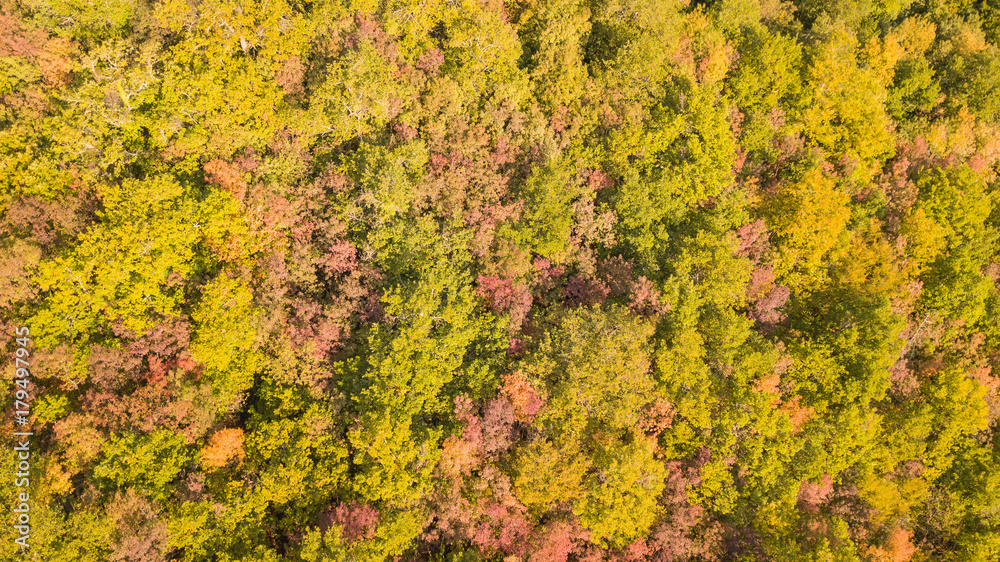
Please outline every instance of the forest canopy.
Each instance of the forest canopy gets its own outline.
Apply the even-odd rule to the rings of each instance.
[[[17,388],[31,395],[31,542],[23,549],[11,524],[0,526],[2,558],[47,561],[641,561],[1000,561],[1000,4],[995,0],[94,0],[0,0],[0,328],[5,336],[2,432],[11,439]],[[14,384],[17,346],[31,349],[31,382]],[[0,458],[4,480],[18,470],[10,448]],[[4,506],[15,506],[22,488],[0,486]]]

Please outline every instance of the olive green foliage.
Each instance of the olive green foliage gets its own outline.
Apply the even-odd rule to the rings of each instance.
[[[31,491],[31,548],[20,549],[13,526],[0,527],[0,559],[63,561],[368,561],[1000,560],[1000,93],[1000,5],[994,0],[480,0],[99,0],[0,0],[0,327],[5,335],[4,373],[15,374],[15,348],[30,349],[30,382],[14,383],[1,402],[7,413],[28,393],[27,426],[5,415],[4,431],[31,430],[30,486],[0,488],[4,507]],[[4,455],[0,473],[15,474],[18,458]]]

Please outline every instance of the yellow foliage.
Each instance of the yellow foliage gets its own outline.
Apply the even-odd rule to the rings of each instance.
[[[947,230],[931,218],[927,216],[923,209],[918,208],[912,211],[902,224],[901,233],[908,241],[908,253],[920,269],[940,255],[947,245]]]
[[[919,17],[910,17],[904,21],[887,36],[888,41],[890,37],[899,44],[907,56],[912,57],[922,56],[933,44],[937,27],[934,23]]]
[[[882,167],[884,160],[893,154],[895,144],[891,121],[886,113],[887,86],[892,78],[891,68],[899,54],[895,48],[886,53],[875,44],[871,46],[868,53],[876,55],[869,65],[858,64],[865,61],[865,51],[861,49],[854,35],[841,28],[835,28],[825,42],[819,46],[809,69],[809,86],[813,93],[813,103],[803,111],[802,117],[807,135],[836,158],[844,157],[857,160],[858,166],[854,172],[855,180],[866,182]]]
[[[805,173],[802,179],[787,186],[784,191],[772,200],[765,210],[768,225],[778,236],[778,256],[775,267],[776,276],[787,280],[791,289],[816,287],[826,276],[823,266],[823,257],[841,243],[850,214],[847,195],[837,190],[834,182],[818,169],[814,168]]]

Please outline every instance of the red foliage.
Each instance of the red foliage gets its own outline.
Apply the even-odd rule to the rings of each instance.
[[[739,240],[738,248],[736,253],[742,256],[749,257],[756,261],[760,260],[766,248],[769,236],[764,219],[759,219],[740,227],[737,231],[737,236]]]
[[[626,562],[635,562],[648,559],[650,552],[650,548],[645,539],[641,538],[637,538],[631,543],[611,557],[611,560]]]
[[[569,278],[565,284],[565,302],[567,306],[597,305],[603,303],[611,290],[604,283],[591,277],[577,274]]]
[[[307,68],[299,55],[291,55],[283,64],[276,74],[275,79],[285,95],[290,96],[296,96],[304,92],[304,80]]]
[[[478,416],[475,402],[468,395],[462,394],[454,398],[456,419],[464,424],[462,435],[453,435],[448,437],[443,444],[442,457],[438,469],[443,475],[453,477],[461,475],[467,475],[480,465],[482,452],[483,432],[481,420]]]
[[[920,386],[920,382],[916,375],[909,369],[905,362],[898,362],[890,371],[890,385],[889,395],[896,400],[902,401],[910,399],[916,396],[919,392]]]
[[[202,408],[190,400],[180,400],[168,375],[174,371],[184,373],[197,372],[197,366],[187,355],[190,339],[190,325],[185,319],[173,317],[164,319],[142,337],[136,338],[120,327],[113,327],[116,335],[126,341],[120,348],[93,346],[88,361],[89,379],[94,384],[81,395],[81,406],[95,414],[95,426],[112,431],[136,430],[147,433],[161,426],[182,433],[191,442],[200,437],[211,423],[205,416]]]
[[[611,298],[627,297],[632,311],[641,316],[653,316],[669,310],[669,306],[661,302],[660,295],[654,283],[644,276],[633,278],[633,263],[620,256],[613,256],[608,258],[600,260],[598,264],[598,276],[608,291],[607,296]]]
[[[514,425],[517,421],[513,405],[505,396],[497,397],[487,402],[480,417],[475,401],[463,394],[455,398],[455,418],[464,424],[461,436],[452,436],[445,440],[441,466],[444,472],[450,474],[468,474],[481,464],[483,457],[493,455],[506,450],[513,444]]]
[[[401,122],[395,121],[390,126],[393,134],[396,138],[394,143],[403,143],[411,141],[417,138],[418,134],[417,129]]]
[[[197,501],[203,499],[205,495],[204,472],[197,471],[184,474],[180,481],[179,493],[182,498],[187,501]]]
[[[161,427],[184,434],[188,442],[192,442],[203,435],[211,421],[202,419],[204,412],[201,406],[186,400],[179,400],[171,390],[162,385],[145,385],[124,396],[116,393],[104,392],[92,389],[84,393],[81,399],[81,406],[94,413],[96,426],[114,432],[133,430],[147,433]]]
[[[674,406],[668,402],[659,399],[651,405],[647,413],[640,421],[640,426],[647,435],[652,436],[657,436],[671,426],[676,413]]]
[[[707,463],[711,456],[709,450],[702,448],[687,464],[676,461],[667,464],[670,471],[667,477],[665,489],[660,500],[665,507],[666,516],[662,522],[652,529],[648,542],[652,559],[666,562],[693,559],[718,560],[722,551],[722,526],[712,519],[701,506],[689,504],[687,490],[700,484],[700,467]]]
[[[69,238],[77,236],[87,227],[97,202],[85,192],[81,192],[62,198],[58,201],[46,201],[38,197],[11,198],[6,211],[6,223],[16,231],[25,231],[42,247],[53,245],[62,238]]]
[[[351,542],[360,538],[371,538],[377,526],[380,514],[378,510],[368,505],[355,502],[345,503],[338,502],[324,511],[319,520],[318,525],[321,531],[325,532],[333,525],[338,525],[341,529],[341,535],[346,541]]]
[[[472,509],[468,500],[464,497],[461,487],[461,479],[448,479],[443,482],[428,499],[433,507],[433,519],[421,536],[422,541],[429,544],[445,544],[468,540],[467,532],[472,519]]]
[[[500,131],[492,135],[485,123],[469,121],[467,116],[456,116],[440,127],[427,131],[426,139],[430,153],[428,172],[418,186],[418,204],[428,207],[439,216],[459,219],[477,232],[473,250],[479,257],[502,260],[503,256],[490,253],[497,225],[519,215],[519,206],[510,202],[508,186],[512,169],[509,163],[512,159],[511,148]],[[509,117],[509,110],[505,109],[494,117],[499,125]]]
[[[577,548],[579,542],[589,539],[589,533],[578,524],[575,520],[571,521],[556,520],[535,528],[532,534],[531,547],[531,552],[528,558],[529,562],[566,562],[571,553]]]
[[[268,275],[267,282],[269,305],[279,310],[271,314],[272,324],[291,345],[298,348],[311,344],[315,360],[325,360],[329,354],[338,352],[351,336],[357,321],[370,321],[380,316],[379,295],[374,290],[382,276],[371,266],[361,262],[356,246],[345,240],[326,236],[339,233],[341,224],[328,225],[328,232],[321,233],[322,222],[302,220],[312,211],[303,208],[300,201],[289,202],[289,224],[296,224],[291,228],[292,240],[288,252],[276,253],[261,260]]]
[[[660,298],[660,294],[653,283],[644,276],[640,276],[636,281],[633,287],[633,292],[630,307],[637,315],[644,316],[654,316],[670,310],[669,303],[661,303]]]
[[[852,538],[857,541],[863,541],[868,535],[868,524],[875,510],[862,499],[856,485],[848,483],[844,483],[835,486],[833,491],[826,497],[826,504],[831,515],[839,517],[848,523]]]
[[[5,12],[0,14],[0,57],[16,57],[33,58],[39,54],[47,36],[46,32],[42,29],[26,29],[19,17],[6,13],[7,6],[5,5]]]
[[[285,329],[285,333],[292,345],[302,346],[311,341],[315,342],[317,355],[322,356],[329,350],[334,349],[338,346],[342,335],[342,329],[336,322],[328,317],[323,305],[314,301],[300,298],[292,300],[289,304],[291,309]]]
[[[518,331],[527,316],[532,304],[532,296],[528,286],[492,275],[486,276],[481,275],[478,279],[478,284],[476,288],[476,294],[485,300],[492,311],[498,314],[510,316],[510,328],[512,332]]]
[[[95,346],[90,349],[88,360],[88,367],[91,382],[99,389],[112,392],[118,391],[125,385],[139,376],[139,369],[142,363],[141,358],[131,353],[117,349]]]
[[[513,404],[506,396],[499,396],[487,402],[484,410],[482,422],[482,451],[487,454],[493,454],[507,450],[513,444],[514,432],[514,425],[516,421],[516,415]]]
[[[762,543],[760,533],[751,525],[737,525],[735,526],[727,526],[724,544],[724,559],[729,560],[741,559],[760,560],[768,559]]]
[[[545,404],[545,399],[534,388],[523,374],[516,372],[504,375],[504,381],[501,391],[509,400],[513,407],[517,420],[527,423],[531,423],[536,415]]]
[[[503,262],[520,261],[521,255],[516,246],[509,248],[497,244],[496,231],[501,224],[512,221],[520,215],[524,203],[519,201],[508,205],[496,203],[485,203],[480,206],[469,209],[465,214],[465,223],[476,228],[472,244],[472,251],[478,256],[485,259],[498,261],[495,267],[503,268]]]
[[[439,73],[439,68],[444,62],[445,58],[443,52],[436,47],[432,47],[420,55],[415,65],[418,69],[430,75],[435,75]]]
[[[246,199],[247,187],[247,183],[244,178],[241,170],[233,164],[220,159],[214,159],[204,164],[203,168],[205,172],[207,181],[212,184],[219,186],[232,195],[238,200],[242,202]]]
[[[902,462],[897,466],[893,472],[894,476],[907,479],[920,477],[927,468],[921,460],[917,459],[911,459]]]
[[[606,188],[613,187],[615,183],[612,177],[600,170],[591,170],[588,179],[588,187],[595,192]]]
[[[318,192],[330,194],[334,194],[342,192],[346,190],[350,187],[350,180],[345,176],[337,172],[335,167],[328,167],[321,172],[314,180],[314,186]]]
[[[814,514],[818,513],[820,507],[833,490],[832,480],[829,474],[824,474],[818,484],[805,479],[801,483],[797,498],[798,509],[808,513]]]
[[[348,273],[356,269],[359,264],[357,257],[357,249],[350,243],[343,240],[337,240],[330,244],[328,251],[321,259],[319,263],[320,267],[330,273]]]
[[[53,424],[54,433],[61,449],[65,451],[65,457],[72,463],[78,466],[85,465],[98,456],[105,439],[97,427],[97,420],[95,415],[91,413],[84,414],[70,413],[67,417],[60,419]]]
[[[464,394],[459,396],[455,397],[455,413],[456,419],[464,423],[465,427],[463,431],[463,439],[474,446],[478,448],[482,441],[482,430],[481,421],[477,414],[477,409],[474,400],[467,395]]]
[[[598,262],[598,275],[608,289],[608,296],[611,298],[617,298],[622,297],[632,292],[635,281],[633,278],[633,263],[619,255],[603,259]]]
[[[158,516],[153,506],[139,494],[131,489],[123,493],[119,492],[107,508],[107,516],[114,524],[116,539],[109,560],[115,562],[154,562],[165,561],[168,548],[168,535],[166,525]]]
[[[151,362],[150,366],[155,375],[161,375],[165,373],[163,369],[175,367],[182,353],[188,349],[190,340],[190,325],[185,319],[177,317],[163,319],[141,338],[127,345],[129,353],[139,357],[144,357]],[[159,370],[155,370],[152,361],[159,360]]]
[[[769,265],[755,267],[752,272],[750,280],[747,285],[747,294],[749,298],[754,299],[760,298],[761,294],[766,294],[774,285],[775,275],[773,271],[773,267]]]
[[[536,292],[540,293],[548,291],[557,286],[559,280],[565,273],[565,267],[560,265],[553,265],[548,259],[539,257],[534,260],[533,265],[535,270]]]
[[[914,182],[909,179],[909,174],[911,163],[910,159],[903,154],[888,163],[884,172],[878,180],[878,187],[885,193],[886,201],[886,227],[889,232],[896,234],[904,217],[917,200],[918,190]]]
[[[525,342],[522,338],[516,337],[511,337],[509,341],[507,350],[507,354],[512,357],[518,357],[522,355],[526,352],[526,347]]]
[[[747,286],[747,293],[749,304],[749,316],[759,324],[763,329],[767,330],[784,321],[786,317],[779,309],[786,303],[790,295],[790,291],[786,286],[774,284],[775,276],[771,265],[755,266]]]
[[[526,508],[517,503],[512,497],[508,497],[506,502],[501,504],[493,500],[488,500],[481,507],[481,515],[474,523],[471,535],[471,543],[485,553],[497,551],[509,554],[524,554],[527,546],[525,540],[531,529],[531,525],[526,516]]]

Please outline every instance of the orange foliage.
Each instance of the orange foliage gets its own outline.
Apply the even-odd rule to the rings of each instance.
[[[542,407],[544,403],[544,398],[540,396],[523,374],[519,373],[512,373],[505,376],[502,391],[510,400],[513,405],[518,420],[530,422]]]
[[[219,186],[231,194],[237,199],[241,201],[245,198],[246,194],[247,184],[240,169],[232,164],[219,159],[212,159],[203,166],[209,182]]]
[[[209,443],[201,450],[201,460],[203,466],[217,468],[225,466],[231,461],[235,460],[238,465],[245,457],[243,446],[244,435],[242,429],[236,428],[227,428],[217,432],[209,439]]]
[[[896,526],[890,533],[885,544],[881,547],[872,547],[868,548],[868,558],[875,562],[908,562],[916,552],[916,547],[911,543],[912,531],[906,530]]]
[[[796,433],[801,432],[805,425],[809,420],[814,412],[811,407],[802,405],[800,396],[796,395],[783,403],[780,409],[789,416],[789,420],[793,428]]]

